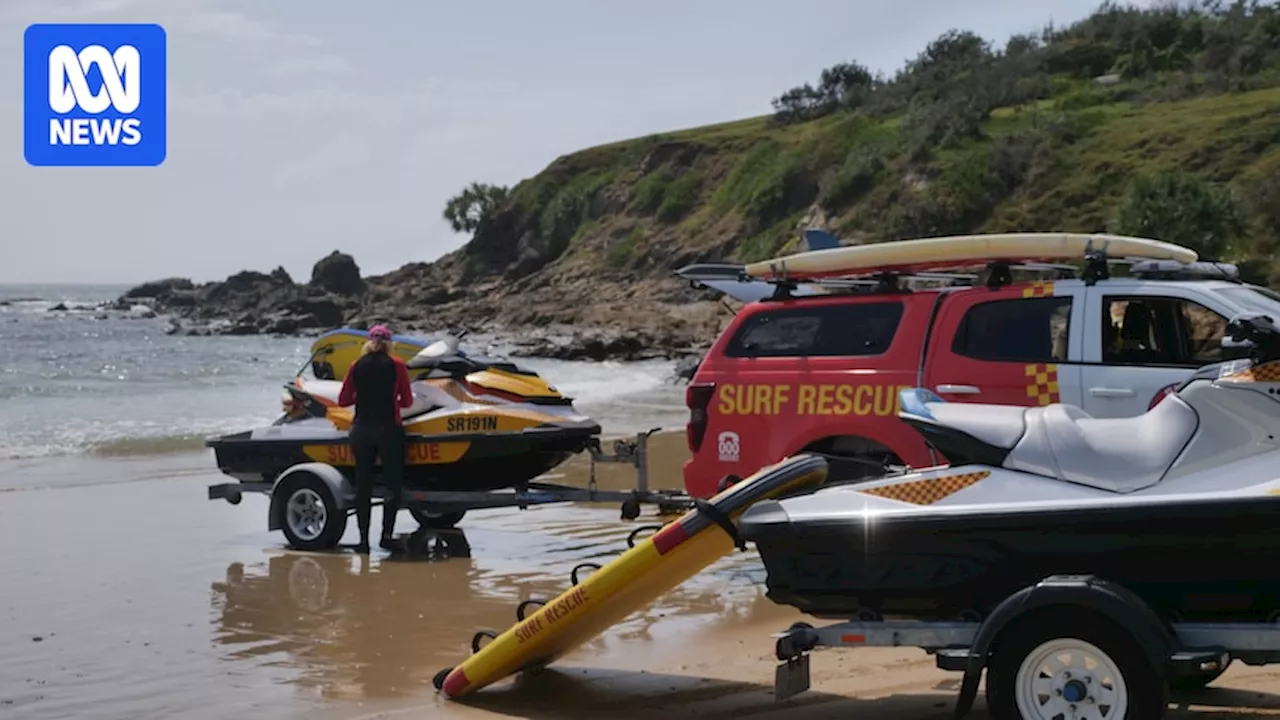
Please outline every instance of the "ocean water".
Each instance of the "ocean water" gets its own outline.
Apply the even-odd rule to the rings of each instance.
[[[310,338],[167,336],[164,317],[148,318],[140,311],[96,311],[94,305],[117,298],[128,287],[107,285],[0,285],[0,460],[84,454],[111,456],[152,454],[199,449],[207,436],[246,429],[272,421],[279,414],[281,387],[302,368],[309,355]],[[518,361],[543,375],[575,400],[579,410],[598,419],[608,434],[627,434],[655,427],[677,427],[686,421],[682,385],[670,382],[674,364],[666,361],[589,363],[523,358]],[[469,336],[463,340],[462,349],[475,353],[501,352],[501,345],[489,338]],[[50,310],[61,303],[69,310]]]

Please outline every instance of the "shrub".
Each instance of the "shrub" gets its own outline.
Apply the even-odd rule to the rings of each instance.
[[[506,187],[473,182],[458,195],[448,200],[443,211],[443,216],[455,232],[474,232],[484,218],[488,217],[493,211],[507,201],[510,196],[510,189]]]
[[[1189,174],[1177,171],[1138,176],[1132,182],[1114,218],[1112,226],[1115,232],[1158,239],[1190,247],[1206,258],[1222,258],[1233,239],[1240,235],[1242,228],[1241,219],[1234,200],[1228,192]]]

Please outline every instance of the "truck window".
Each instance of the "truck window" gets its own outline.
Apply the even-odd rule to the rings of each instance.
[[[761,311],[744,321],[726,347],[725,356],[730,357],[870,356],[884,353],[892,342],[904,310],[902,301],[804,306]]]
[[[1222,357],[1221,340],[1226,331],[1227,321],[1223,316],[1195,302],[1181,298],[1141,296],[1126,297],[1106,296],[1103,303],[1102,332],[1102,362],[1110,364],[1170,365],[1196,367],[1220,361]]]
[[[1039,297],[1035,298],[1018,298],[981,302],[974,305],[966,312],[957,329],[952,346],[952,353],[983,361],[1037,363],[1066,362],[1072,301],[1071,297]]]

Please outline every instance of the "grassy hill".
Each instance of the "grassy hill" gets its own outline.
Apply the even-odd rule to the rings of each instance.
[[[819,82],[781,93],[770,116],[613,143],[560,157],[539,174],[509,189],[475,185],[450,203],[445,217],[474,236],[467,245],[433,264],[412,265],[375,280],[370,313],[387,315],[406,282],[421,289],[422,311],[448,322],[541,325],[564,322],[648,328],[675,343],[714,332],[715,313],[701,297],[669,277],[673,268],[699,260],[754,260],[792,249],[803,227],[824,227],[851,244],[976,231],[1111,231],[1155,237],[1195,247],[1208,257],[1238,261],[1253,280],[1280,280],[1280,4],[1239,3],[1142,10],[1107,4],[1081,23],[1013,38],[1001,49],[967,32],[952,31],[934,41],[892,78],[875,77],[853,62],[823,70]]]

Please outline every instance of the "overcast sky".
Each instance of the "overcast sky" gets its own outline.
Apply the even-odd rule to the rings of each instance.
[[[215,280],[244,268],[268,271],[281,264],[298,280],[307,279],[314,261],[336,248],[353,254],[365,274],[381,273],[412,261],[428,261],[465,243],[440,217],[444,201],[472,180],[509,184],[534,174],[559,155],[604,142],[767,113],[773,96],[816,77],[822,68],[850,59],[889,73],[950,27],[968,28],[1001,43],[1009,34],[1080,19],[1098,5],[1090,0],[548,0],[0,0],[0,55],[11,59],[0,79],[0,133],[3,137],[0,282],[136,282],[170,275]],[[168,160],[158,168],[37,168],[26,165],[22,150],[21,38],[29,22],[160,22],[168,34]]]

